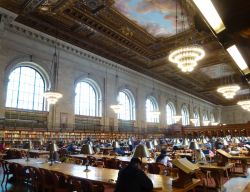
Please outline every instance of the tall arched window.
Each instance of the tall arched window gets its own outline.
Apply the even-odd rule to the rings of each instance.
[[[158,123],[159,121],[159,115],[156,115],[152,112],[159,112],[158,107],[158,105],[156,99],[153,97],[149,97],[148,99],[147,97],[146,104],[146,121],[149,122]]]
[[[189,125],[189,113],[187,107],[184,105],[181,110],[182,120],[182,125]]]
[[[211,124],[215,123],[215,118],[213,113],[211,113],[210,116],[210,120]]]
[[[198,112],[196,111],[195,110],[193,115],[195,120],[194,125],[195,126],[200,126],[200,117]]]
[[[169,102],[166,106],[166,120],[168,125],[174,124],[175,122],[174,116],[176,115],[176,111],[174,106],[173,103]]]
[[[9,77],[9,81],[7,87],[6,103],[6,107],[20,108],[22,109],[37,110],[42,111],[46,109],[45,105],[45,101],[43,96],[45,89],[45,83],[44,79],[38,71],[31,67],[27,66],[21,66],[16,68],[10,73]]]
[[[207,113],[208,112],[204,112],[203,115],[203,119],[202,117],[203,122],[203,126],[204,124],[205,126],[209,124],[209,123],[208,119],[209,121]]]
[[[122,106],[120,112],[118,114],[118,119],[127,120],[135,120],[135,103],[134,98],[132,94],[129,90],[125,89],[118,93],[118,101]]]
[[[96,83],[92,80],[87,78],[82,81],[78,82],[75,89],[75,114],[79,115],[94,116],[101,116],[101,93],[100,89]]]

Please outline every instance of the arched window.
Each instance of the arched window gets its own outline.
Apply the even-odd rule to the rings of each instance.
[[[195,110],[193,115],[195,120],[194,125],[195,126],[200,126],[200,117],[198,112],[196,111]]]
[[[9,81],[7,87],[6,103],[6,107],[19,108],[23,109],[36,110],[42,111],[46,110],[45,104],[45,100],[43,96],[45,89],[45,83],[44,79],[40,73],[38,71],[31,67],[27,66],[21,66],[16,68],[10,73],[9,77]]]
[[[175,119],[174,116],[176,115],[176,111],[174,106],[173,103],[169,102],[166,106],[166,120],[168,125],[174,124],[175,123]]]
[[[203,115],[203,119],[202,117],[203,121],[203,125],[205,125],[205,126],[209,124],[209,121],[207,113],[208,112],[204,112]]]
[[[125,89],[118,93],[118,103],[122,105],[120,112],[118,114],[118,119],[127,120],[135,120],[135,105],[134,98],[132,94],[129,90]]]
[[[182,121],[182,125],[189,125],[189,114],[188,110],[186,106],[183,106],[181,110]]]
[[[159,112],[158,107],[158,105],[156,99],[153,97],[149,97],[148,99],[147,97],[146,104],[146,121],[149,122],[158,123],[159,121],[159,115],[154,114],[154,112]]]
[[[213,113],[211,113],[210,116],[210,120],[211,124],[215,123],[215,118]]]
[[[99,86],[92,80],[87,78],[82,81],[78,82],[75,89],[75,114],[79,115],[94,116],[101,116],[101,92]]]

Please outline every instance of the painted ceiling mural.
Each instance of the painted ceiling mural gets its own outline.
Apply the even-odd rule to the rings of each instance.
[[[175,35],[176,33],[176,0],[116,0],[114,5],[117,10],[124,15],[137,23],[147,31],[151,34],[156,37],[161,37]],[[177,28],[179,33],[180,32],[188,28],[187,19],[181,16],[181,10],[180,5],[181,4],[177,3],[177,9],[178,23]]]

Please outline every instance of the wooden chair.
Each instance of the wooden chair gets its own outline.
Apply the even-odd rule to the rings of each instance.
[[[160,169],[158,165],[158,163],[149,163],[148,166],[148,172],[152,174],[160,174]]]
[[[68,177],[62,173],[60,172],[55,171],[51,171],[52,176],[55,183],[55,191],[53,192],[68,192],[70,189],[68,183]]]
[[[42,178],[43,192],[47,191],[48,192],[54,192],[56,188],[57,181],[53,175],[50,171],[42,168],[39,168],[39,170],[41,174]]]
[[[165,173],[164,175],[169,176],[174,178],[178,177],[179,168],[178,170],[178,168],[166,167],[165,168],[164,174]]]
[[[11,173],[12,174],[11,170],[10,169],[10,163],[9,163],[6,161],[2,161],[1,165],[2,164],[3,173],[3,177],[1,185],[3,185],[3,184],[6,178],[6,182],[5,186],[6,186],[8,181],[9,181],[9,177]]]
[[[26,166],[25,169],[28,170],[31,180],[31,187],[32,191],[38,192],[39,191],[43,191],[43,179],[41,173],[39,169],[34,167]]]

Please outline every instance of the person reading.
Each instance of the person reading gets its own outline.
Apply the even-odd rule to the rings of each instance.
[[[151,192],[153,189],[153,183],[141,169],[142,162],[141,161],[139,158],[132,158],[128,166],[125,168],[119,171],[116,186],[115,192]]]

